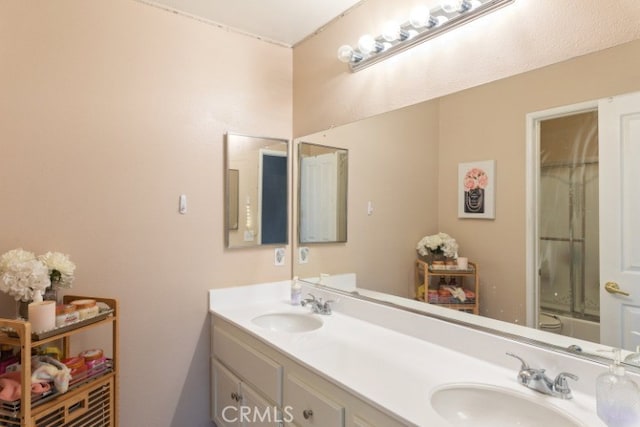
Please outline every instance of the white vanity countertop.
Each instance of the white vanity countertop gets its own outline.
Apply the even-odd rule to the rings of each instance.
[[[595,401],[593,396],[574,391],[574,399],[566,400],[545,396],[516,383],[519,361],[506,357],[501,366],[389,329],[363,321],[352,315],[345,315],[336,310],[329,316],[320,316],[324,323],[320,329],[302,333],[273,332],[254,324],[251,319],[259,315],[274,312],[310,313],[308,307],[292,306],[289,302],[289,281],[255,286],[210,290],[210,312],[233,323],[312,370],[383,410],[417,426],[442,427],[451,426],[430,407],[430,395],[440,386],[455,383],[479,383],[504,387],[525,396],[530,400],[553,406],[582,422],[585,427],[605,427],[595,414]],[[470,331],[461,328],[461,340]]]

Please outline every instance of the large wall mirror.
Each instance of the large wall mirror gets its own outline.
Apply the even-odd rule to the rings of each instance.
[[[343,242],[347,241],[347,203],[348,173],[348,150],[316,144],[301,142],[298,146],[298,234],[300,243],[322,243]]]
[[[584,320],[591,321],[597,316],[573,313],[562,331],[541,331],[539,320],[527,311],[528,299],[539,291],[526,287],[539,268],[528,266],[528,211],[536,208],[527,205],[527,116],[532,113],[640,90],[640,82],[637,78],[640,40],[602,51],[393,111],[302,137],[297,140],[323,145],[343,147],[349,150],[348,242],[343,245],[320,245],[311,247],[304,263],[295,263],[293,275],[312,280],[323,275],[356,277],[357,290],[362,294],[388,301],[404,300],[411,309],[430,306],[414,300],[416,244],[424,235],[445,232],[456,238],[460,246],[459,254],[478,264],[480,279],[480,315],[450,311],[446,317],[566,348],[577,342],[590,358],[602,346],[597,338],[577,338],[575,334]],[[458,164],[485,160],[495,160],[498,172],[496,186],[496,214],[493,220],[457,218]]]
[[[227,133],[225,137],[225,231],[227,247],[232,248],[250,247],[264,245],[288,244],[288,141],[281,139],[256,137]]]

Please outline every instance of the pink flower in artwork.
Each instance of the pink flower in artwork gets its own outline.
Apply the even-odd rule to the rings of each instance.
[[[486,187],[488,184],[488,176],[484,173],[478,177],[478,186],[481,188],[486,188]]]
[[[476,184],[475,180],[471,178],[467,177],[465,177],[464,181],[464,185],[465,191],[468,191],[474,188]]]
[[[478,188],[483,189],[487,187],[488,183],[488,177],[486,173],[482,169],[478,168],[472,168],[466,172],[464,179],[464,185],[465,191],[467,191]]]

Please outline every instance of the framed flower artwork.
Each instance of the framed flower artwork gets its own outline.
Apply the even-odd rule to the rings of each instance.
[[[495,219],[495,160],[488,160],[468,163],[460,163],[458,167],[458,218]]]

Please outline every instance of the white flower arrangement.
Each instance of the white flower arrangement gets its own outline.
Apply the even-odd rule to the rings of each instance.
[[[6,253],[0,257],[0,290],[14,297],[16,301],[27,301],[32,300],[37,292],[43,294],[45,289],[51,284],[49,274],[49,270],[43,262],[37,259],[33,253],[20,249],[15,249]]]
[[[454,238],[445,233],[440,232],[440,233],[423,237],[418,243],[416,249],[421,256],[426,256],[430,254],[444,254],[444,256],[451,258],[457,257],[458,245]]]
[[[56,288],[63,287],[70,288],[74,278],[75,266],[70,260],[68,256],[57,252],[48,252],[44,255],[37,257],[31,252],[21,249],[14,249],[7,252],[0,257],[0,290],[14,297],[15,301],[31,301],[37,293],[42,295],[49,286]]]
[[[51,286],[55,288],[71,288],[74,278],[75,264],[70,261],[69,256],[58,252],[48,252],[45,254],[40,256],[39,260],[43,262],[49,271]]]

